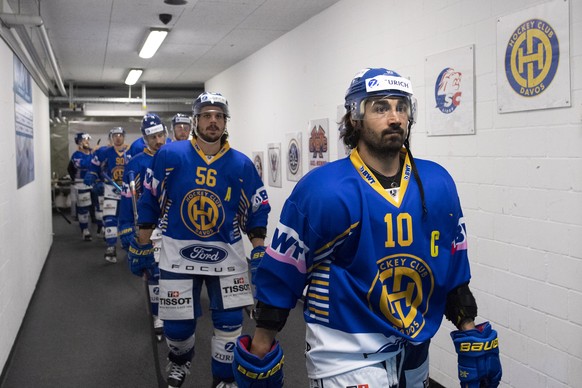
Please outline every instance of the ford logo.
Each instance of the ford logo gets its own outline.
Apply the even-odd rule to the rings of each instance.
[[[199,245],[193,245],[184,248],[180,250],[180,255],[187,260],[195,262],[204,263],[218,263],[224,261],[228,255],[227,251],[221,248],[215,247],[211,247]]]

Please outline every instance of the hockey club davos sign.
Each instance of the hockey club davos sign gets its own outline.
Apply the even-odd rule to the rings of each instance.
[[[503,113],[517,111],[571,106],[570,91],[569,45],[569,1],[560,0],[550,2],[499,18],[497,32],[498,112]]]

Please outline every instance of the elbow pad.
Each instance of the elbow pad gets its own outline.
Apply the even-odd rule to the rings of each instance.
[[[256,321],[256,327],[265,329],[269,330],[273,330],[280,331],[284,326],[286,322],[290,309],[285,309],[279,308],[266,304],[260,301],[258,301],[255,308],[251,312],[251,318]]]
[[[458,329],[464,321],[473,320],[477,315],[477,307],[476,302],[467,284],[463,284],[449,292],[446,303],[445,311],[445,315],[448,320],[450,320]]]

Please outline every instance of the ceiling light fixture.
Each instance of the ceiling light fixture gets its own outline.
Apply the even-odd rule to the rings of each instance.
[[[130,86],[135,84],[139,79],[144,71],[141,69],[131,69],[128,74],[125,80],[125,84]]]
[[[151,28],[149,34],[140,51],[139,54],[140,57],[145,59],[153,57],[156,52],[166,37],[168,33],[168,29]]]

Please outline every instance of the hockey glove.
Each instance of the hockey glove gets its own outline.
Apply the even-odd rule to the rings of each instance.
[[[93,186],[95,183],[97,176],[97,175],[91,172],[87,172],[84,178],[84,184],[88,186]]]
[[[264,358],[260,358],[249,352],[252,340],[249,335],[243,335],[238,338],[234,352],[233,371],[235,380],[239,388],[279,388],[283,386],[284,378],[283,368],[284,360],[283,352],[278,341],[274,341],[271,351],[264,356]]]
[[[498,386],[502,376],[502,369],[499,357],[498,339],[497,332],[492,329],[489,321],[478,325],[473,329],[464,331],[458,330],[451,333],[455,348],[458,355],[458,370],[461,386],[465,388],[471,388],[488,387],[493,388]]]
[[[154,268],[156,264],[154,258],[153,250],[153,246],[151,242],[146,244],[139,244],[136,238],[131,240],[128,252],[128,259],[131,272],[135,275],[141,277],[143,274],[143,272]]]
[[[125,224],[127,225],[120,225],[120,229],[119,236],[121,243],[123,249],[127,251],[128,250],[132,240],[134,239],[135,233],[133,225],[129,224]]]
[[[257,269],[261,261],[265,254],[265,247],[263,246],[258,246],[254,248],[253,248],[251,252],[250,264],[251,276],[251,280],[252,284],[255,284],[255,278]]]

